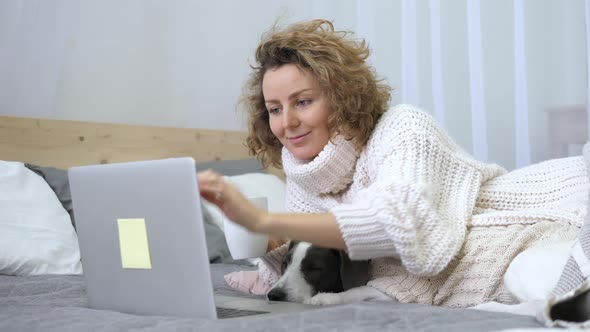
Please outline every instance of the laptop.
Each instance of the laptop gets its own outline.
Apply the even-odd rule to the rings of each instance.
[[[234,296],[214,295],[210,271],[196,172],[196,164],[192,158],[173,158],[168,159],[100,165],[73,167],[68,172],[89,307],[145,315],[164,315],[213,319],[257,314],[302,311],[313,307],[297,303],[277,302]]]

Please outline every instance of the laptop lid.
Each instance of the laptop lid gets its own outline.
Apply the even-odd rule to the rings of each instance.
[[[167,315],[189,317],[216,318],[214,299],[196,175],[196,166],[193,158],[174,158],[159,160],[76,167],[69,169],[69,177],[89,306],[93,308],[114,310],[136,314]]]

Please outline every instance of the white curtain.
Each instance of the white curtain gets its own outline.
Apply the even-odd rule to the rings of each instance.
[[[389,11],[389,22],[399,22],[399,28],[386,23],[383,10],[377,10],[377,31],[387,30],[394,35],[398,30],[401,35],[401,54],[390,54],[389,63],[383,61],[376,63],[379,72],[387,72],[390,66],[401,65],[401,75],[386,77],[398,90],[395,101],[416,104],[430,111],[458,142],[480,160],[498,163],[510,169],[551,158],[579,154],[588,136],[588,84],[587,27],[590,0],[559,2],[544,0],[469,0],[463,1],[427,0],[399,0],[399,12]],[[380,38],[374,53],[389,52]],[[356,0],[359,5],[364,1]]]
[[[515,90],[515,126],[516,130],[515,149],[516,168],[530,164],[530,152],[531,148],[530,141],[528,119],[529,116],[527,82],[526,47],[524,4],[524,0],[514,0],[514,56]]]
[[[467,40],[468,50],[468,68],[470,83],[469,89],[470,93],[471,108],[472,122],[471,120],[472,133],[473,153],[478,160],[488,161],[488,143],[486,113],[484,73],[483,54],[481,19],[481,6],[479,0],[471,0],[467,2],[467,24],[468,36]]]
[[[586,95],[586,105],[585,103],[586,108],[587,120],[586,124],[587,134],[590,141],[590,0],[585,0],[585,13],[586,35],[586,62],[587,60],[586,67],[586,85],[588,89],[588,93]]]
[[[0,4],[0,115],[239,130],[245,129],[237,104],[258,41],[262,33],[276,21],[280,24],[317,17],[332,19],[337,28],[356,31],[357,35],[367,40],[372,50],[370,61],[380,75],[394,87],[393,103],[413,103],[430,112],[460,145],[479,159],[500,164],[510,169],[554,157],[579,154],[588,134],[588,73],[590,0],[266,0],[244,1],[223,0],[206,2],[186,0],[156,1],[2,0]]]

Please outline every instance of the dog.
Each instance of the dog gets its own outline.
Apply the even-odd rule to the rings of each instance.
[[[367,271],[363,272],[365,278],[350,275],[361,269],[355,268],[354,263],[349,260],[347,255],[337,250],[324,248],[305,242],[290,241],[288,251],[283,261],[281,269],[281,277],[270,289],[267,294],[268,301],[285,301],[316,305],[329,305],[351,303],[363,301],[392,301],[392,298],[376,289],[366,285],[368,275]],[[369,266],[366,261],[364,267]],[[350,279],[357,279],[351,283]]]

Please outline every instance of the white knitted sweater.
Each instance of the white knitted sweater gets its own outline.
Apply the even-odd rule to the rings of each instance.
[[[319,213],[329,211],[335,216],[351,259],[372,259],[370,285],[403,302],[414,302],[464,307],[492,300],[508,302],[513,300],[502,288],[502,277],[510,261],[523,250],[538,243],[575,237],[586,213],[588,182],[585,165],[581,157],[554,160],[507,173],[497,165],[480,163],[459,148],[428,114],[408,105],[398,105],[383,115],[366,146],[357,154],[351,141],[337,137],[311,162],[296,160],[285,148],[282,155],[287,180],[286,209],[293,212]],[[259,272],[268,283],[276,280],[276,271],[263,263]],[[284,252],[282,248],[266,257],[279,259]]]

